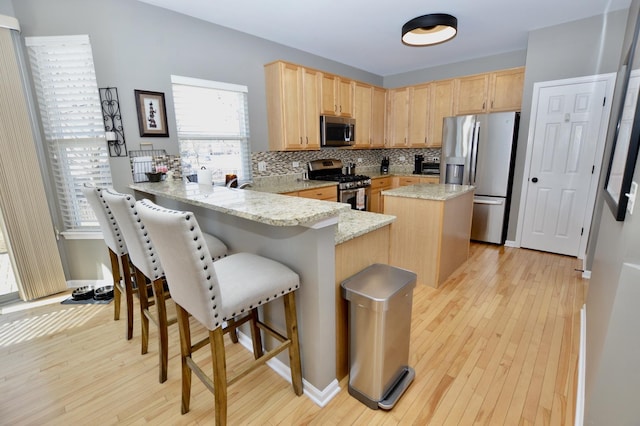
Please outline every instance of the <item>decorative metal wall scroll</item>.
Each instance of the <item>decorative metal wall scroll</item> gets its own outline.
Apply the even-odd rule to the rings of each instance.
[[[113,87],[108,87],[99,89],[105,128],[109,150],[110,157],[119,157],[128,156],[127,151],[121,117],[117,88]]]

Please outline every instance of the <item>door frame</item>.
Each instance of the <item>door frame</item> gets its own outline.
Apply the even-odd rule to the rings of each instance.
[[[605,97],[607,102],[600,118],[600,127],[594,161],[594,168],[591,178],[587,201],[587,207],[583,221],[584,232],[581,237],[577,257],[584,260],[588,241],[599,181],[600,172],[603,158],[609,119],[611,113],[616,73],[603,74],[565,79],[534,83],[530,118],[527,139],[526,153],[520,195],[515,246],[521,248],[524,218],[527,196],[533,144],[539,99],[541,89],[557,86],[564,86],[577,84],[606,82]]]

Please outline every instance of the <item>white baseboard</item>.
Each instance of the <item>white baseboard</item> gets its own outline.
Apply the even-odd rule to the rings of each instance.
[[[317,388],[305,380],[303,378],[303,389],[304,395],[317,405],[323,407],[327,404],[339,393],[340,389],[339,382],[335,379],[325,388],[321,390]],[[288,382],[291,383],[291,371],[289,367],[278,359],[274,357],[265,363],[279,375]],[[250,337],[238,330],[238,342],[249,351],[253,353],[252,342]]]
[[[586,359],[586,303],[582,308],[580,314],[581,321],[580,322],[580,341],[579,348],[578,371],[578,379],[577,388],[575,417],[574,426],[583,426],[584,420],[585,392]]]
[[[504,246],[505,244],[505,247],[517,248],[521,247],[514,241],[510,240],[506,240]]]
[[[591,271],[589,270],[583,270],[582,274],[582,278],[589,279],[590,279],[591,275]]]

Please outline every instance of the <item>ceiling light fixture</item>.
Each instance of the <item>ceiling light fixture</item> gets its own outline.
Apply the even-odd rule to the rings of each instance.
[[[402,42],[407,45],[414,46],[422,46],[439,44],[451,39],[457,34],[457,18],[448,14],[428,14],[413,19],[404,24],[402,28]]]

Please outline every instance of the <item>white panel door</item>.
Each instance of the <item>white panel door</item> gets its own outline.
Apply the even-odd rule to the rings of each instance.
[[[595,157],[606,88],[606,82],[594,82],[542,88],[539,94],[529,176],[526,194],[526,205],[523,224],[522,247],[574,256],[578,255]]]

